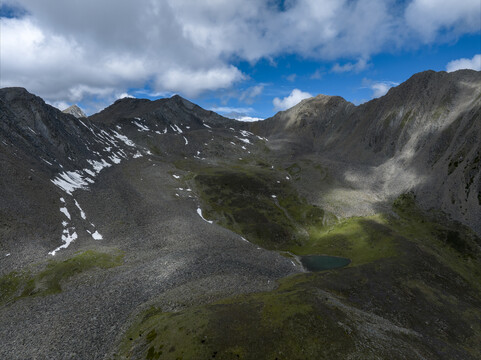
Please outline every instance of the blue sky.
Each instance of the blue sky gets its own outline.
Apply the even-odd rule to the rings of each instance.
[[[461,68],[481,69],[481,2],[474,0],[289,0],[282,1],[236,0],[207,0],[200,2],[184,0],[144,0],[119,2],[114,0],[72,2],[57,0],[0,0],[0,87],[22,86],[60,108],[76,103],[90,115],[121,97],[128,96],[153,99],[179,94],[204,107],[232,117],[266,118],[278,111],[294,105],[303,98],[319,94],[338,95],[356,104],[381,96],[390,88],[423,70],[452,71]]]

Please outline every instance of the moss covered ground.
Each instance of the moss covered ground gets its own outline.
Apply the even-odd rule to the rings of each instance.
[[[43,296],[61,292],[63,283],[76,275],[94,268],[98,268],[105,269],[121,265],[123,256],[121,253],[113,254],[102,253],[91,250],[88,250],[77,254],[71,258],[63,261],[49,260],[41,271],[35,271],[28,269],[22,271],[12,272],[0,277],[0,305],[2,305],[23,298],[31,296]]]

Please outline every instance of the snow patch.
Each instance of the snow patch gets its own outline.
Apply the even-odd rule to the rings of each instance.
[[[109,159],[115,164],[119,164],[121,161],[121,159],[115,155],[111,155],[113,156],[109,156]]]
[[[207,220],[203,217],[201,208],[199,208],[201,207],[197,208],[197,212],[200,217],[205,221],[211,224],[214,222],[212,221]]]
[[[95,175],[97,174],[89,169],[84,169],[83,171],[89,175],[93,177],[97,176]]]
[[[129,138],[124,135],[117,133],[119,132],[113,131],[114,135],[114,137],[125,143],[127,146],[134,147],[136,146]]]
[[[135,158],[139,158],[143,156],[138,150],[137,153],[133,155],[134,160]]]
[[[95,240],[102,240],[103,238],[103,236],[97,231],[96,231],[92,234],[92,238]]]
[[[244,137],[253,136],[254,134],[248,131],[244,130],[240,130],[240,132]]]
[[[79,209],[80,213],[82,219],[86,220],[86,216],[84,211],[82,209],[77,201],[77,200],[74,199],[75,204],[78,209]]]
[[[71,219],[71,217],[69,213],[67,208],[65,207],[61,208],[60,207],[60,212],[62,212],[70,221]]]
[[[208,125],[204,123],[203,122],[203,126],[205,126],[205,127],[210,129],[212,128]]]
[[[111,164],[102,159],[102,161],[91,160],[87,160],[87,161],[93,168],[96,172],[97,173],[98,173],[105,168],[112,166]]]
[[[62,241],[65,243],[54,250],[50,252],[49,251],[49,255],[55,256],[56,252],[57,252],[62,249],[66,248],[74,241],[79,237],[75,231],[75,228],[71,228],[70,230],[64,230],[64,234],[62,236]],[[73,231],[72,235],[69,231]]]
[[[141,124],[136,121],[133,121],[133,124],[137,126],[139,129],[139,131],[150,131],[150,129],[146,126]],[[137,118],[135,119],[139,120],[141,119]]]
[[[247,144],[252,144],[249,139],[243,138],[242,138],[235,136],[235,138],[236,138],[241,141],[242,141]]]
[[[180,134],[184,133],[183,132],[180,127],[175,124],[171,125],[170,125],[173,130]]]
[[[186,137],[184,135],[183,137],[185,141],[185,145],[188,145],[188,141]]]
[[[50,181],[64,191],[70,195],[77,189],[85,189],[88,184],[86,181],[78,171],[71,171],[67,172],[60,173],[56,178]]]
[[[175,179],[179,179],[181,177],[179,176],[174,174],[172,175]]]

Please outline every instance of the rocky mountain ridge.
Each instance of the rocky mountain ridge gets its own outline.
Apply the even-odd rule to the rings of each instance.
[[[391,88],[387,94],[357,107],[341,98],[321,95],[314,98],[304,100],[296,106],[260,123],[253,125],[253,130],[275,139],[281,144],[287,141],[286,152],[314,153],[326,161],[337,160],[341,165],[366,167],[357,174],[350,174],[358,184],[369,178],[370,184],[361,185],[367,190],[375,192],[382,198],[393,199],[403,193],[413,191],[425,209],[442,209],[454,219],[467,224],[481,233],[481,166],[480,162],[481,150],[481,73],[471,70],[461,70],[453,73],[428,71],[414,75],[408,80],[397,87]]]

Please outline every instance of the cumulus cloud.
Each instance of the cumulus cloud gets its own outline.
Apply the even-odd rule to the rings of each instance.
[[[357,73],[362,71],[369,67],[370,65],[367,60],[368,59],[362,58],[360,58],[357,62],[353,63],[349,62],[344,64],[345,65],[341,65],[338,63],[334,64],[334,65],[331,70],[331,72],[337,73],[352,72],[350,71],[355,72]]]
[[[400,83],[389,81],[373,81],[368,79],[364,79],[363,82],[364,86],[372,90],[372,98],[377,98],[383,96],[388,92],[391,87],[396,86]]]
[[[135,97],[125,92],[123,93],[122,93],[118,95],[117,94],[117,99],[130,98],[135,98]]]
[[[444,0],[441,6],[437,0],[309,0],[286,1],[281,8],[274,0],[193,1],[189,0],[144,0],[130,1],[104,0],[63,1],[59,0],[8,0],[14,9],[25,9],[14,13],[20,18],[1,18],[0,62],[1,66],[0,86],[22,86],[52,101],[76,102],[87,99],[115,99],[116,94],[148,85],[153,93],[177,92],[187,96],[196,96],[206,91],[230,88],[247,77],[232,63],[232,59],[254,63],[260,59],[275,60],[277,55],[294,54],[306,58],[334,61],[341,59],[357,59],[357,61],[334,65],[333,71],[361,71],[364,61],[379,52],[397,50],[428,42],[445,41],[447,31],[454,36],[468,32],[480,31],[480,0]]]
[[[311,93],[305,92],[304,92],[298,89],[294,89],[288,96],[281,99],[277,97],[273,99],[273,104],[275,109],[278,110],[285,110],[294,106],[304,99],[312,97]]]
[[[262,118],[246,116],[241,116],[234,119],[245,122],[252,122],[256,121],[265,120]]]
[[[470,69],[474,70],[481,71],[481,54],[478,54],[473,56],[474,57],[470,59],[466,58],[463,58],[451,61],[446,65],[446,70],[447,72],[451,72],[462,69]]]
[[[208,69],[202,71],[179,69],[172,69],[159,76],[158,81],[158,87],[165,87],[172,91],[182,92],[188,96],[195,96],[204,91],[209,90],[215,90],[229,87],[229,86],[238,81],[242,80],[244,76],[239,69],[231,65],[232,66],[226,66]]]
[[[450,30],[452,36],[456,36],[462,33],[469,32],[477,32],[481,27],[481,5],[479,0],[443,0],[441,4],[438,0],[413,0],[407,7],[405,13],[406,23],[412,31],[418,33],[423,41],[428,42],[436,38],[442,30]]]

